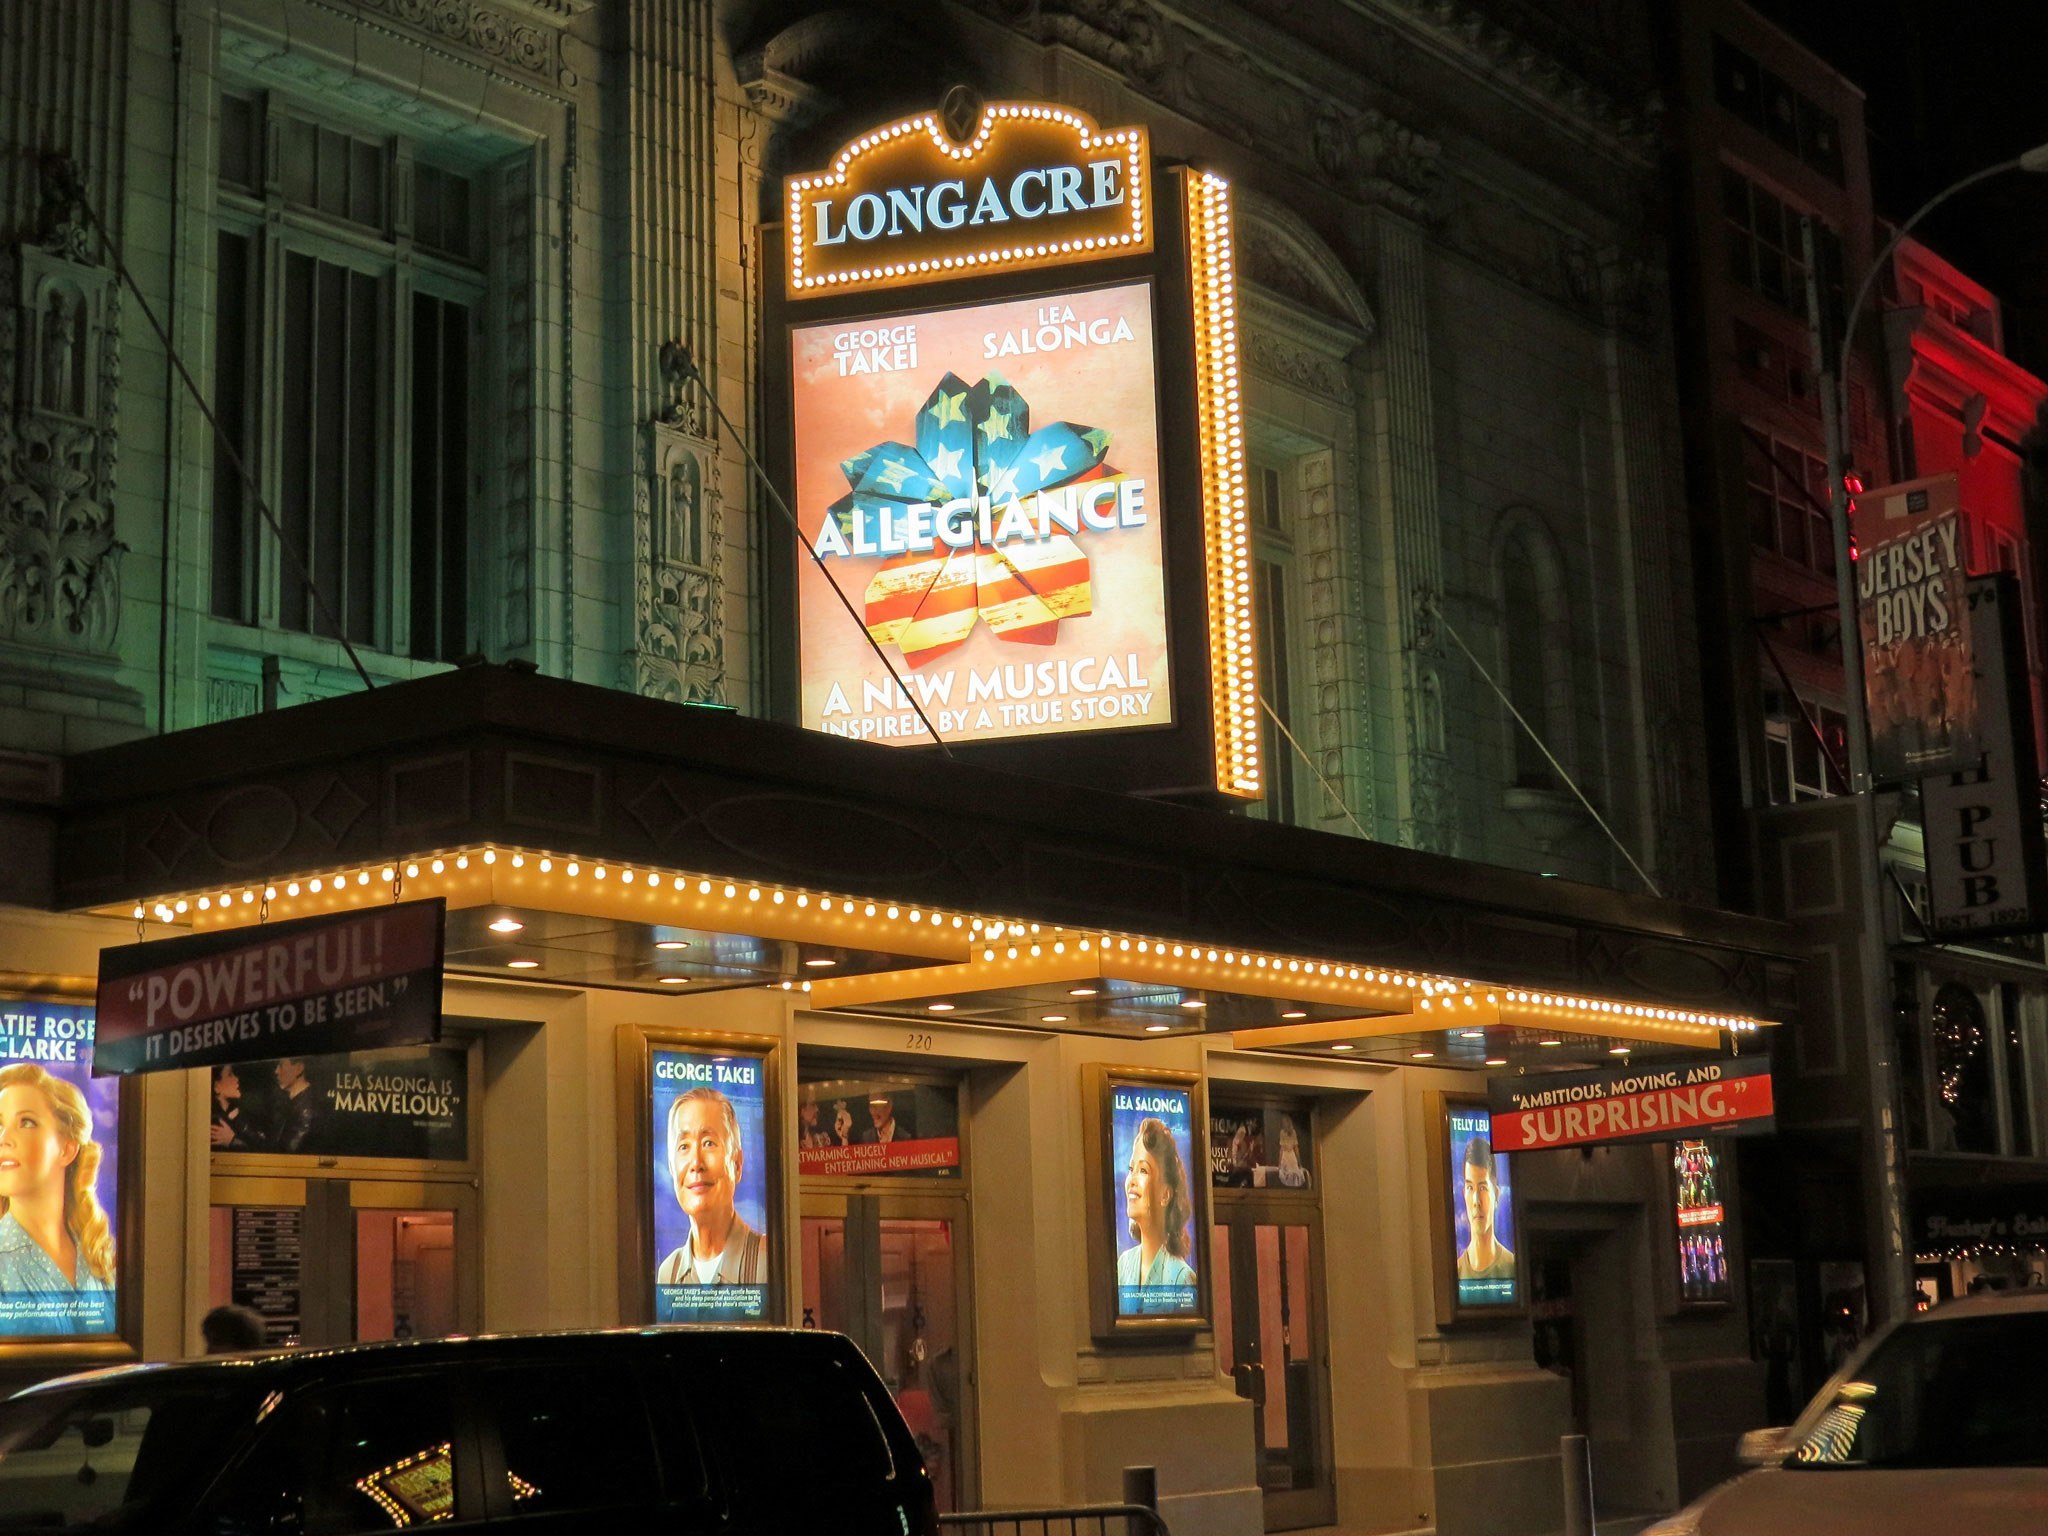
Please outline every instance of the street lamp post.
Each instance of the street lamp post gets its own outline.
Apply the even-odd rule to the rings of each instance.
[[[1801,217],[1811,354],[1823,371],[1818,380],[1830,487],[1831,519],[1849,758],[1849,792],[1855,802],[1855,887],[1864,894],[1866,918],[1858,933],[1859,971],[1865,1003],[1867,1192],[1878,1215],[1881,1259],[1872,1289],[1880,1320],[1904,1316],[1911,1288],[1906,1252],[1902,1161],[1895,1105],[1890,965],[1881,916],[1883,895],[1876,799],[1870,777],[1868,720],[1846,487],[1849,366],[1856,327],[1877,277],[1897,249],[1933,210],[1959,192],[2008,171],[2048,172],[2048,143],[1962,178],[1933,196],[1896,230],[1870,263],[1844,319],[1837,351],[1827,350],[1813,218]]]

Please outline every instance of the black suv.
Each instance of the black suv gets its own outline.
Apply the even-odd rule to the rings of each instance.
[[[587,1532],[749,1536],[820,1530],[835,1536],[938,1536],[932,1486],[916,1445],[877,1375],[845,1336],[813,1331],[649,1329],[391,1343],[114,1368],[47,1382],[0,1403],[0,1532],[100,1531],[168,1536],[353,1536],[436,1523],[553,1536]]]

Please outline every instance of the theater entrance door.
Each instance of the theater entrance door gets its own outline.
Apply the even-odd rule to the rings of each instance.
[[[845,1332],[859,1344],[889,1389],[927,1460],[941,1513],[974,1507],[975,1469],[974,1381],[967,1240],[968,1203],[963,1192],[862,1191],[806,1188],[802,1200],[801,1319],[803,1326]]]
[[[322,1345],[475,1332],[480,1325],[477,1190],[468,1182],[332,1177],[216,1176],[211,1180],[209,1305],[235,1302],[257,1310],[272,1344]]]

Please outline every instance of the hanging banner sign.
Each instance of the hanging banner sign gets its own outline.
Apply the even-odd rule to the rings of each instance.
[[[1943,938],[1979,937],[2036,932],[2048,925],[2048,871],[2044,871],[2044,846],[2036,747],[2024,655],[2024,628],[2017,578],[2002,574],[1971,579],[1967,599],[1975,662],[1981,756],[1970,770],[1925,778],[1921,785],[1930,931]]]
[[[1858,494],[1852,515],[1859,622],[1869,720],[1871,776],[1879,783],[1894,783],[1933,772],[1960,771],[1975,763],[1977,705],[1965,595],[1967,573],[1954,472]]]
[[[979,106],[955,92],[943,108],[872,130],[841,150],[828,170],[787,179],[788,290],[792,298],[908,284],[1148,251],[1153,245],[1147,143],[1143,128],[1101,131],[1085,116],[1052,104],[1002,103]],[[898,345],[884,337],[871,346],[873,367],[897,367]]]
[[[440,1034],[445,899],[424,900],[102,950],[98,990],[98,1045],[92,1071],[99,1076],[434,1042]]]
[[[1547,1150],[1559,1147],[1697,1137],[1701,1133],[1760,1134],[1774,1129],[1774,1109],[1769,1057],[1761,1056],[1660,1067],[1629,1067],[1582,1073],[1547,1073],[1492,1080],[1489,1085],[1493,1149],[1500,1153]]]

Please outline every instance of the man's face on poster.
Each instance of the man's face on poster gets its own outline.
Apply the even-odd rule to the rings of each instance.
[[[1463,1165],[1463,1198],[1471,1237],[1474,1242],[1492,1239],[1499,1192],[1489,1160],[1489,1165],[1475,1166],[1468,1162]]]
[[[869,1106],[872,1125],[878,1131],[886,1128],[893,1120],[893,1103],[887,1096],[875,1096],[870,1099]]]
[[[675,1117],[675,1138],[671,1150],[671,1171],[678,1203],[694,1223],[733,1211],[742,1158],[741,1150],[733,1144],[724,1109],[712,1100],[696,1099],[685,1102]]]
[[[288,1092],[297,1085],[305,1081],[304,1063],[294,1058],[280,1058],[274,1067],[274,1074],[279,1087]]]

